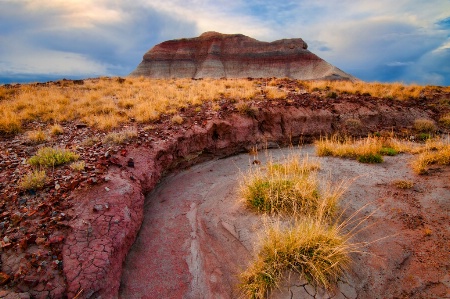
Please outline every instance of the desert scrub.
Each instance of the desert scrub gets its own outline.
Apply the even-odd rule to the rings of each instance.
[[[183,117],[181,117],[181,116],[177,114],[178,115],[174,115],[171,119],[172,123],[175,124],[181,125],[184,121]]]
[[[53,125],[49,128],[50,134],[54,136],[63,134],[64,132],[64,130],[62,126],[58,124],[55,124]]]
[[[443,165],[450,165],[450,143],[445,144],[442,141],[441,144],[434,144],[434,147],[428,147],[428,149],[422,152],[418,156],[414,157],[411,164],[414,171],[418,174],[425,174],[428,172],[429,166],[434,164]]]
[[[71,163],[70,168],[74,170],[75,171],[81,171],[85,169],[85,161],[81,161],[83,160],[79,161],[78,161]]]
[[[396,180],[391,183],[396,187],[402,189],[409,189],[413,187],[415,183],[409,180]]]
[[[439,123],[443,126],[447,128],[450,128],[450,113],[448,113],[446,114],[439,119]]]
[[[43,147],[38,150],[36,154],[28,160],[28,164],[35,166],[52,167],[64,164],[69,162],[76,161],[80,156],[75,153],[64,149],[47,147]]]
[[[285,275],[293,272],[317,287],[329,289],[336,283],[338,279],[349,267],[351,260],[349,255],[356,247],[349,242],[349,237],[341,232],[342,226],[330,225],[320,219],[306,217],[296,222],[292,227],[282,228],[278,225],[268,229],[267,234],[262,241],[256,258],[247,269],[240,276],[242,293],[247,298],[266,298],[270,291],[280,283]]]
[[[42,143],[46,141],[47,140],[47,136],[45,132],[43,130],[39,129],[38,130],[34,130],[26,132],[26,138],[29,143],[36,144]]]
[[[252,107],[253,106],[249,103],[244,101],[240,101],[236,104],[236,108],[241,114],[246,115],[251,117],[255,116],[256,112],[256,108]]]
[[[259,213],[278,214],[288,215],[298,217],[305,215],[315,215],[322,214],[327,217],[332,217],[337,209],[337,203],[343,193],[343,186],[320,188],[316,171],[319,167],[318,161],[301,160],[292,156],[282,163],[276,163],[269,161],[265,170],[259,167],[252,170],[246,175],[242,181],[241,188],[241,193],[247,207]]]
[[[357,161],[361,163],[371,163],[369,164],[382,163],[383,161],[383,157],[379,154],[374,154],[370,153],[368,154],[364,154],[357,156]]]
[[[414,122],[413,126],[415,130],[421,133],[430,133],[435,131],[436,130],[436,126],[433,120],[426,119],[420,118],[422,119],[416,119]]]
[[[108,134],[104,137],[102,141],[107,144],[122,144],[129,141],[134,138],[138,136],[138,132],[136,128],[126,128],[124,129],[116,132],[112,132]]]
[[[41,188],[45,185],[46,181],[46,174],[44,170],[34,170],[34,171],[27,174],[20,180],[19,185],[20,188],[26,190],[36,190]]]

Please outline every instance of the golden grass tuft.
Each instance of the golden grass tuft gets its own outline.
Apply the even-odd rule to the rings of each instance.
[[[42,188],[45,184],[47,179],[46,174],[44,170],[35,170],[27,174],[20,180],[19,184],[20,188],[24,189],[25,190],[34,190]]]
[[[48,138],[46,132],[40,129],[36,130],[34,130],[26,132],[26,138],[29,143],[37,144],[45,142],[47,139]]]
[[[178,115],[174,115],[171,119],[172,123],[175,124],[181,125],[184,121],[183,117],[181,117],[181,116],[177,114]]]
[[[64,129],[61,125],[57,124],[53,124],[55,125],[52,125],[49,129],[50,134],[56,136],[56,135],[60,135],[64,133]]]
[[[86,165],[85,161],[81,160],[82,161],[77,161],[70,164],[70,168],[75,171],[83,171],[85,169],[85,165]]]
[[[431,141],[425,146],[425,150],[421,152],[418,156],[413,159],[411,163],[413,170],[418,174],[426,174],[430,166],[434,164],[443,165],[450,165],[450,143],[442,141]]]
[[[126,128],[119,131],[110,133],[105,136],[102,141],[107,144],[121,144],[125,143],[138,136],[138,132],[136,128]]]
[[[424,133],[430,133],[436,131],[436,126],[433,120],[421,118],[422,119],[416,119],[414,122],[413,126],[416,131]]]
[[[368,137],[364,139],[356,140],[348,137],[343,140],[339,140],[336,136],[329,138],[321,138],[315,142],[317,154],[319,156],[333,156],[345,158],[357,158],[364,162],[366,158],[370,160],[370,157],[374,157],[379,160],[379,156],[385,147],[384,144],[383,139],[376,137]]]
[[[443,126],[450,129],[450,113],[448,113],[446,114],[439,119],[439,123]]]
[[[391,183],[396,187],[402,189],[409,189],[413,187],[415,183],[409,180],[395,180]]]
[[[259,167],[252,170],[243,178],[241,186],[241,193],[247,207],[259,213],[266,213],[274,215],[286,215],[294,217],[300,217],[306,215],[312,216],[320,213],[324,213],[323,217],[333,217],[337,209],[337,203],[346,189],[344,185],[330,186],[320,186],[316,171],[321,167],[317,160],[311,160],[307,157],[301,158],[294,156],[290,156],[281,163],[275,163],[270,159],[265,169]]]
[[[266,298],[272,289],[280,283],[286,273],[293,272],[299,275],[315,286],[330,289],[350,266],[350,261],[349,253],[355,250],[355,245],[349,242],[349,235],[342,233],[342,226],[330,225],[322,219],[307,217],[297,221],[292,227],[282,228],[280,225],[268,228],[267,235],[263,240],[256,258],[247,270],[240,275],[242,293],[247,298]]]

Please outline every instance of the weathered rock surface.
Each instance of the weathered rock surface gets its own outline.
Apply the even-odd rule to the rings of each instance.
[[[215,32],[207,32],[195,38],[183,39],[166,41],[155,46],[143,56],[143,60],[139,65],[130,75],[158,78],[236,78],[285,77],[304,80],[315,79],[343,79],[352,80],[356,79],[307,50],[307,44],[300,38],[279,40],[272,42],[264,42],[239,34],[223,34]]]

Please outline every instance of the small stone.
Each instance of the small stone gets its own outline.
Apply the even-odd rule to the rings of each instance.
[[[104,155],[106,157],[104,158],[109,158],[111,155],[110,151],[106,151]]]
[[[10,241],[10,240],[6,235],[3,239],[3,240],[5,243],[9,243]]]
[[[98,212],[103,210],[103,208],[104,208],[102,204],[98,204],[94,206],[93,209],[94,212]]]
[[[110,188],[106,187],[105,186],[105,191],[109,192],[110,190]]]
[[[39,237],[35,240],[36,245],[40,245],[45,244],[46,240],[45,238]]]
[[[61,187],[57,182],[55,185],[55,190],[59,190]]]
[[[3,272],[0,272],[0,285],[4,285],[5,284],[9,281],[10,277],[11,276]]]
[[[127,166],[133,168],[134,168],[134,162],[133,158],[129,158],[127,162]]]

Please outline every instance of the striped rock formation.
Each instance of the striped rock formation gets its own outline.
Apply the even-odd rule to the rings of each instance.
[[[307,44],[300,38],[279,40],[272,42],[264,42],[239,34],[223,34],[215,32],[207,32],[195,38],[181,39],[166,41],[155,46],[144,55],[143,60],[130,75],[154,78],[240,78],[285,77],[304,80],[317,79],[337,79],[352,80],[356,79],[307,50]]]

